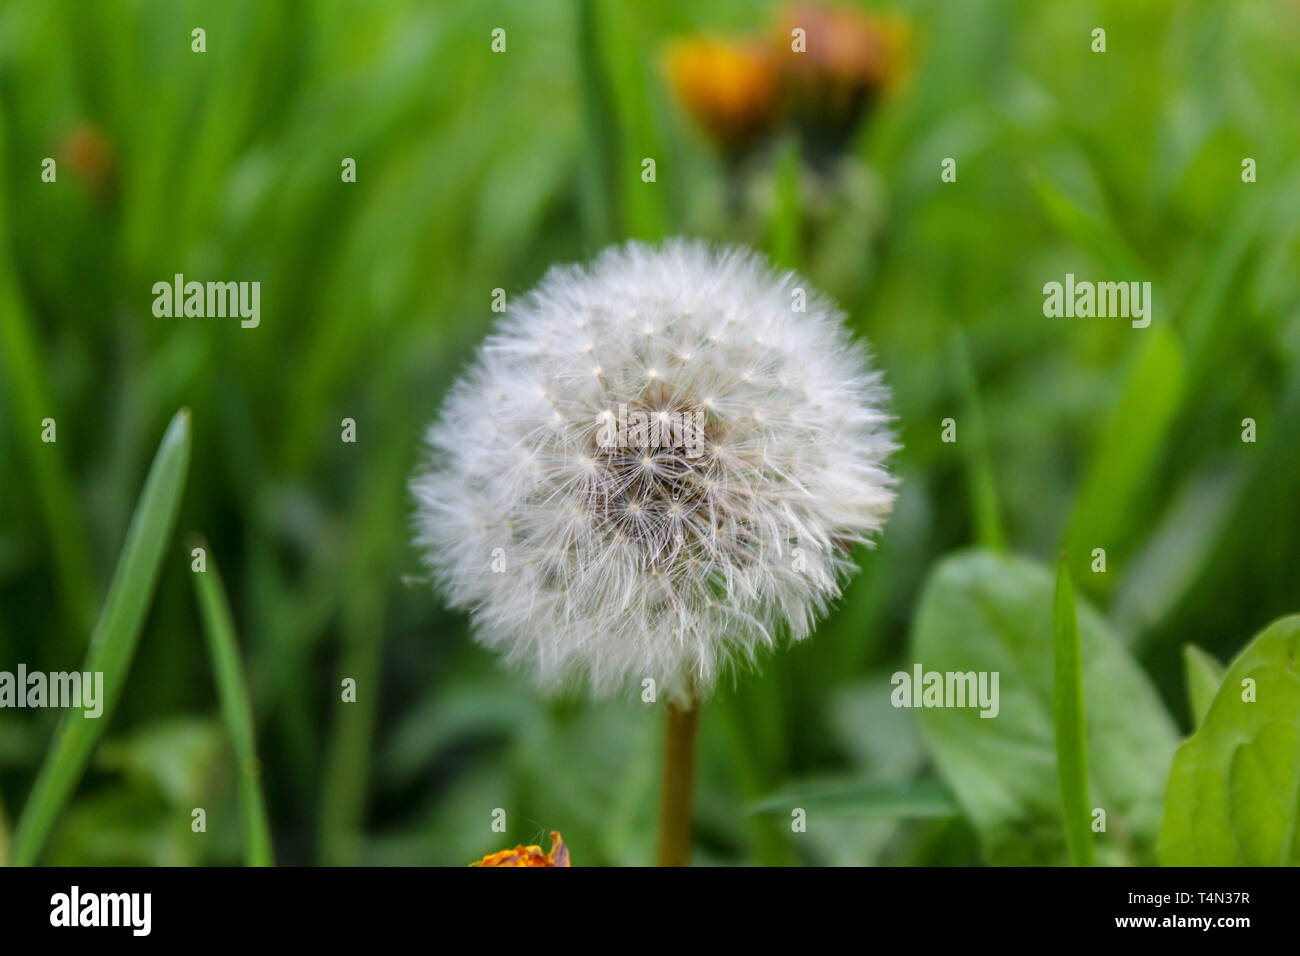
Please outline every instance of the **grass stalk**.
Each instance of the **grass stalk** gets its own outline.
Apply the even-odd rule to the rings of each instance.
[[[212,553],[206,542],[197,535],[191,538],[190,548],[203,548],[206,562],[205,571],[193,573],[195,591],[203,621],[204,631],[224,722],[228,731],[237,769],[237,791],[241,814],[245,860],[247,866],[273,866],[274,860],[266,804],[260,781],[261,768],[256,753],[253,713],[228,600]]]
[[[160,444],[135,511],[98,624],[95,629],[82,671],[102,675],[101,714],[90,718],[82,708],[65,711],[18,822],[13,841],[12,860],[15,865],[33,865],[83,773],[93,751],[108,724],[124,685],[155,588],[162,558],[168,544],[185,483],[191,441],[190,410],[182,409],[173,417]]]
[[[56,411],[51,385],[40,357],[31,314],[25,305],[7,245],[0,244],[0,381],[8,384],[13,429],[29,465],[41,515],[46,527],[55,570],[55,582],[68,634],[77,638],[61,647],[78,655],[85,647],[79,642],[93,620],[93,590],[90,553],[86,541],[82,512],[62,448],[57,441],[47,442],[42,439],[44,419],[53,419],[56,429],[67,427]],[[0,195],[0,236],[9,232],[4,198]],[[7,155],[5,127],[0,117],[0,154]]]
[[[958,327],[951,337],[951,355],[965,413],[968,419],[967,440],[960,442],[967,471],[972,511],[979,543],[983,546],[999,552],[1006,552],[1006,541],[991,460],[986,425],[976,383],[974,367],[964,332]]]
[[[0,867],[7,865],[10,836],[8,822],[4,806],[3,799],[0,799]]]
[[[768,244],[770,257],[779,267],[797,270],[801,268],[802,227],[803,223],[800,189],[803,165],[798,140],[791,138],[782,144],[777,160],[774,203],[768,225]]]
[[[583,170],[581,200],[586,234],[593,247],[600,247],[613,240],[620,232],[616,219],[619,208],[617,158],[619,154],[617,122],[612,105],[612,96],[601,54],[602,46],[595,0],[575,0],[577,54],[583,116]]]

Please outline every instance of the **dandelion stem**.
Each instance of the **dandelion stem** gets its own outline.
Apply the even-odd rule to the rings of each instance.
[[[684,708],[672,702],[668,706],[664,751],[664,769],[661,794],[661,817],[658,862],[659,866],[685,866],[689,864],[692,839],[692,814],[695,759],[695,742],[699,716],[699,703],[694,700]]]

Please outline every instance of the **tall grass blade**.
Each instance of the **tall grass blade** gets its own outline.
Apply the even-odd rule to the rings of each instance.
[[[91,624],[93,610],[91,565],[81,510],[60,444],[42,441],[43,420],[52,418],[57,429],[62,423],[56,413],[52,388],[39,354],[32,316],[23,299],[18,278],[6,245],[0,245],[0,383],[7,385],[15,435],[28,461],[41,512],[48,532],[60,602],[68,631],[80,637]],[[4,196],[0,193],[0,237],[10,233]],[[0,154],[7,155],[5,127],[0,117]],[[77,641],[73,646],[78,655],[85,646]]]
[[[8,822],[5,812],[3,801],[4,800],[0,799],[0,866],[4,866],[8,856],[8,849],[10,836]]]
[[[191,441],[190,410],[182,409],[173,417],[160,444],[131,523],[98,624],[93,634],[82,671],[103,674],[101,715],[96,718],[86,716],[84,709],[70,709],[64,713],[18,823],[13,842],[12,861],[16,866],[34,864],[57,819],[76,786],[95,747],[108,724],[124,684],[153,595],[163,554],[168,544],[185,483]]]
[[[988,437],[973,366],[965,336],[961,329],[956,329],[951,339],[951,354],[965,414],[968,420],[967,432],[969,439],[961,444],[968,477],[969,491],[978,541],[983,546],[999,552],[1005,551],[1006,541],[988,444]]]
[[[802,213],[799,193],[800,189],[802,165],[801,154],[797,140],[791,138],[782,145],[777,162],[773,210],[768,225],[768,245],[771,258],[780,267],[798,270],[801,266],[801,251]]]
[[[1130,366],[1111,413],[1097,439],[1067,533],[1066,551],[1083,556],[1100,547],[1111,553],[1125,545],[1132,533],[1145,491],[1185,396],[1187,379],[1184,356],[1178,340],[1166,327],[1153,330]],[[1091,587],[1103,590],[1110,586],[1111,575],[1089,575]]]
[[[619,208],[616,159],[619,154],[617,125],[612,106],[612,97],[602,61],[598,17],[593,0],[576,0],[576,35],[583,113],[583,182],[581,198],[588,242],[596,249],[613,240],[619,232],[616,222]]]
[[[193,574],[195,588],[222,713],[230,738],[237,769],[237,792],[241,810],[245,861],[248,866],[272,866],[274,862],[266,804],[260,781],[260,764],[256,755],[254,724],[250,696],[245,679],[229,603],[211,550],[202,538],[194,536],[190,548],[203,547],[206,562],[205,571]]]

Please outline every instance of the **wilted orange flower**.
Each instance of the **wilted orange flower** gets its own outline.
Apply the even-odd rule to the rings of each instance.
[[[520,846],[486,855],[482,860],[470,865],[477,867],[571,867],[568,848],[564,845],[559,831],[551,831],[550,836],[552,847],[549,854],[544,854],[538,845]]]
[[[901,72],[907,35],[906,24],[896,15],[883,13],[871,14],[855,8],[813,3],[798,3],[785,8],[780,17],[781,45],[791,54],[783,65],[795,74],[841,85],[880,89],[896,81]],[[802,38],[794,35],[795,29],[803,30]]]
[[[854,8],[814,3],[798,3],[786,8],[779,18],[780,30],[778,41],[783,52],[780,60],[795,122],[813,145],[832,150],[840,149],[851,137],[861,116],[887,91],[900,83],[904,75],[909,33],[905,21],[891,14],[870,14]]]
[[[774,127],[779,119],[779,79],[777,67],[769,50],[759,43],[708,38],[695,38],[676,42],[669,48],[666,58],[666,71],[679,99],[705,132],[726,152],[741,152]]]

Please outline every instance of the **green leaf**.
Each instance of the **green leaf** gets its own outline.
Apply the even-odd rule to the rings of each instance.
[[[215,561],[205,541],[195,536],[190,547],[202,547],[206,556],[206,570],[193,573],[194,585],[203,620],[205,634],[224,721],[229,734],[238,774],[237,792],[242,816],[245,859],[248,866],[273,866],[273,853],[265,801],[260,782],[260,764],[256,754],[254,724],[250,697],[245,681],[231,612]]]
[[[1091,866],[1095,864],[1088,800],[1087,744],[1080,644],[1073,584],[1064,554],[1059,563],[1053,611],[1054,657],[1054,681],[1053,710],[1059,787],[1066,839],[1071,863],[1077,866]]]
[[[1169,778],[1166,803],[1159,838],[1159,861],[1166,866],[1261,866],[1300,865],[1300,676],[1297,672],[1297,657],[1300,653],[1300,614],[1280,619],[1258,634],[1231,664],[1198,730],[1178,749]]]
[[[901,782],[866,782],[858,781],[825,783],[812,787],[795,788],[756,802],[749,807],[750,814],[774,814],[788,817],[793,809],[801,808],[811,815],[841,819],[946,819],[960,816],[960,809],[949,792],[935,779]]]
[[[54,824],[80,778],[90,756],[110,720],[128,672],[156,584],[160,563],[170,537],[186,478],[191,438],[189,410],[184,408],[173,417],[160,444],[135,511],[100,618],[92,637],[82,671],[103,674],[102,713],[98,718],[87,717],[83,709],[66,710],[25,806],[14,836],[12,861],[16,865],[33,865]]]
[[[1226,670],[1223,664],[1196,646],[1189,644],[1184,647],[1184,660],[1190,709],[1194,726],[1200,727],[1222,682]]]
[[[984,719],[978,707],[923,708],[920,715],[938,770],[978,832],[986,859],[993,864],[1058,864],[1067,859],[1058,785],[1053,721],[1054,677],[1052,629],[1053,583],[1050,573],[1035,561],[970,550],[945,559],[935,569],[923,593],[912,636],[912,657],[926,671],[998,674],[998,715]],[[1089,785],[1093,806],[1106,810],[1107,830],[1093,836],[1101,863],[1149,861],[1158,825],[1164,781],[1177,740],[1175,727],[1152,685],[1103,618],[1086,602],[1079,603],[1077,624],[1082,664],[1082,684],[1090,704],[1087,716]]]

